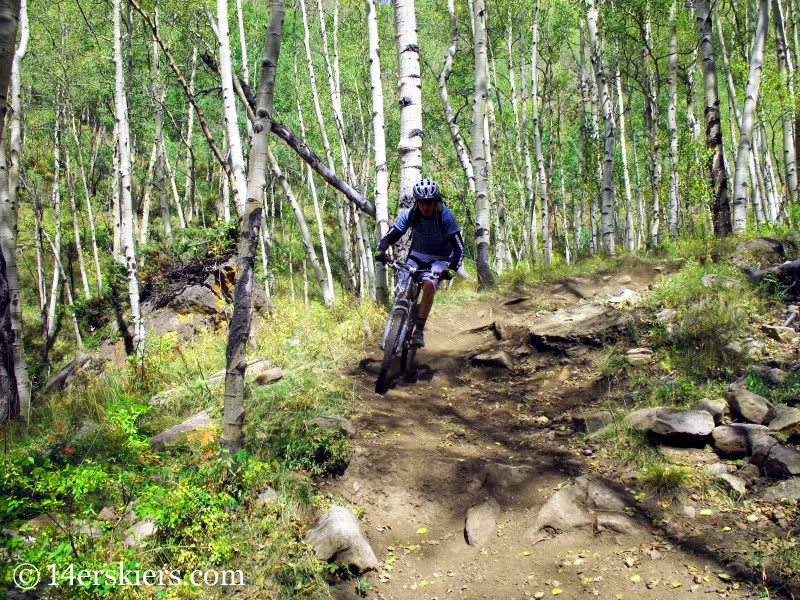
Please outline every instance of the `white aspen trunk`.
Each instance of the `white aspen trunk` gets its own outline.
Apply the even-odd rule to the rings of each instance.
[[[221,192],[218,197],[221,198],[221,203],[218,207],[218,216],[222,216],[225,223],[230,223],[231,219],[230,206],[230,197],[231,187],[229,181],[225,178],[224,168],[220,165],[219,183]],[[225,159],[227,162],[229,155],[229,148],[226,130],[223,127],[223,154],[226,158]]]
[[[306,253],[318,280],[325,305],[331,305],[334,300],[324,273],[319,263],[313,243],[303,212],[292,191],[287,179],[282,172],[274,156],[269,148],[267,148],[267,155],[273,175],[277,178],[285,194],[289,201],[299,226],[301,237]],[[292,301],[294,301],[294,294],[292,294]],[[291,259],[289,265],[291,270]]]
[[[61,206],[60,183],[60,153],[61,149],[60,140],[61,118],[61,109],[57,108],[54,128],[54,135],[53,182],[51,194],[51,204],[54,211],[54,220],[55,254],[61,251]],[[44,355],[46,360],[55,337],[56,325],[56,309],[58,298],[58,288],[60,281],[60,273],[58,268],[54,266],[52,282],[49,297]],[[60,91],[56,94],[60,101]]]
[[[95,225],[90,193],[84,165],[83,163],[80,138],[77,129],[74,116],[72,118],[72,131],[76,146],[78,160],[86,203],[95,269],[98,293],[102,287],[102,276],[100,268],[98,246],[97,246]],[[90,159],[90,169],[93,171],[96,158],[96,151]],[[96,137],[98,141],[100,137],[99,132]],[[95,147],[99,149],[99,142]]]
[[[149,242],[149,230],[152,190],[155,172],[155,166],[160,155],[158,139],[155,139],[151,150],[146,177],[145,178],[142,200],[142,216],[140,221],[139,234],[139,244],[143,245]]]
[[[587,23],[593,68],[598,89],[605,123],[605,137],[602,176],[602,233],[604,249],[609,256],[615,256],[614,221],[614,203],[615,197],[614,164],[616,153],[616,129],[613,114],[612,104],[607,77],[607,73],[602,54],[602,43],[597,28],[597,11],[593,0],[587,0]]]
[[[139,288],[133,231],[133,214],[131,192],[130,161],[130,138],[128,126],[128,113],[121,50],[120,17],[120,0],[113,0],[114,51],[115,73],[115,117],[119,132],[119,147],[120,151],[119,168],[122,226],[122,244],[124,253],[133,328],[133,345],[137,357],[142,357],[144,350],[144,328],[139,305]]]
[[[740,128],[740,134],[739,147],[736,160],[736,169],[734,181],[733,226],[733,233],[742,233],[746,228],[747,186],[747,168],[749,153],[752,147],[752,133],[755,108],[758,98],[763,60],[763,52],[768,32],[768,28],[770,4],[769,0],[761,0],[759,9],[758,24],[754,35],[750,61],[750,65]]]
[[[235,184],[233,191],[234,201],[240,216],[244,208],[247,191],[247,185],[241,139],[238,122],[238,113],[236,109],[232,77],[232,68],[229,31],[227,0],[217,0],[217,33],[219,44],[219,63],[223,110],[225,128],[227,133],[230,153],[230,166]]]
[[[618,66],[616,72],[616,81],[618,106],[620,146],[625,190],[625,234],[626,246],[629,251],[633,252],[635,248],[633,221],[633,199],[627,157],[624,108],[621,81],[621,76]]]
[[[195,112],[193,103],[189,102],[186,142],[187,146],[186,173],[184,188],[183,205],[186,209],[186,219],[188,225],[193,222],[195,211],[195,163],[194,152],[192,147],[194,120]],[[191,64],[192,64],[189,86],[189,90],[193,95],[195,84],[198,46],[196,37],[193,46]],[[248,126],[251,127],[248,119]],[[246,70],[246,60],[244,63]]]
[[[669,86],[669,101],[667,113],[667,120],[670,137],[670,184],[669,193],[670,197],[668,230],[670,235],[674,238],[678,235],[679,218],[678,181],[678,140],[677,117],[677,74],[678,51],[676,22],[677,0],[672,0],[669,17],[670,23]]]
[[[310,190],[320,243],[328,290],[332,303],[335,299],[334,292],[334,283],[328,253],[326,240],[319,205],[317,191],[311,166],[306,163],[307,177]],[[306,134],[300,97],[299,92],[296,95],[296,101],[300,126],[301,138],[305,144],[306,139]],[[294,67],[295,81],[299,91],[299,80],[297,70],[296,52],[295,54],[294,61]]]
[[[121,252],[121,218],[120,203],[119,156],[119,145],[118,141],[119,137],[118,124],[115,123],[113,139],[113,149],[112,166],[113,170],[112,179],[112,192],[111,190],[112,204],[111,208],[113,224],[113,236],[112,257],[115,262],[123,263],[123,259]]]
[[[778,179],[775,168],[774,168],[769,146],[767,142],[768,138],[764,124],[763,119],[759,126],[761,142],[764,155],[764,176],[766,185],[771,189],[771,201],[772,205],[782,207],[785,205],[785,201],[780,192],[778,185]]]
[[[795,107],[794,82],[794,70],[788,46],[782,8],[780,0],[773,0],[773,6],[776,36],[776,44],[778,64],[778,73],[782,83],[778,85],[779,96],[783,105],[782,125],[785,178],[788,203],[798,203],[798,180],[795,147],[795,143],[791,110],[785,104],[783,82],[788,87],[790,106]]]
[[[603,167],[603,159],[602,155],[599,151],[599,130],[598,115],[600,103],[596,81],[594,76],[587,80],[591,102],[590,120],[591,124],[591,142],[592,154],[596,159],[594,165],[596,173],[596,182],[602,193]],[[596,194],[590,193],[590,200],[587,209],[589,213],[589,223],[591,236],[590,255],[600,251],[599,229],[598,222],[598,200]],[[591,61],[591,49],[590,51],[590,63]]]
[[[508,13],[507,53],[508,55],[508,72],[515,129],[515,146],[517,154],[522,153],[521,146],[520,125],[518,101],[515,82],[515,75],[513,63],[512,39],[513,35],[513,22],[511,13],[511,9],[509,6]],[[454,12],[451,12],[451,24],[454,17]],[[453,0],[448,0],[449,6]],[[452,38],[452,24],[451,26],[451,40]]]
[[[562,225],[564,240],[564,258],[566,264],[570,264],[571,260],[569,245],[569,230],[567,216],[567,206],[563,154],[563,149],[561,139],[561,117],[562,113],[561,100],[561,94],[558,94],[557,99],[558,120],[557,131],[557,140],[559,156],[560,182],[561,193]]]
[[[450,43],[445,58],[445,62],[438,80],[440,96],[453,143],[460,163],[465,175],[470,193],[475,193],[475,180],[472,163],[466,145],[456,122],[455,114],[450,103],[447,88],[447,81],[452,72],[453,59],[457,50],[458,31],[455,16],[454,0],[448,0],[448,10],[450,18]],[[375,0],[367,0],[372,4]]]
[[[523,243],[527,259],[533,266],[539,262],[538,249],[538,234],[529,225],[529,215],[531,211],[535,211],[535,188],[529,143],[528,128],[527,95],[527,79],[524,69],[525,64],[524,55],[525,49],[522,37],[520,40],[520,70],[521,92],[521,133],[525,171],[525,200],[522,207],[522,221]]]
[[[645,244],[645,227],[646,221],[645,219],[644,196],[642,187],[636,143],[634,138],[632,142],[634,155],[634,163],[636,179],[636,188],[638,204],[639,224],[639,228],[637,236],[637,247],[640,248]]]
[[[307,268],[307,259],[305,254],[303,254],[303,286],[304,304],[307,308],[309,306],[309,302],[308,289],[309,291]]]
[[[85,265],[78,221],[78,214],[75,197],[76,196],[75,183],[71,168],[71,162],[69,148],[67,148],[65,154],[65,163],[67,183],[67,187],[72,215],[73,228],[73,232],[80,273],[84,291],[84,297],[89,300],[91,296]]]
[[[473,12],[475,20],[473,24],[474,38],[475,88],[472,122],[472,155],[476,181],[476,234],[477,254],[476,261],[480,286],[485,288],[493,285],[493,276],[490,265],[490,211],[488,191],[488,176],[486,164],[484,137],[484,120],[486,116],[487,82],[487,69],[486,10],[484,0],[474,0]]]
[[[54,256],[55,268],[64,280],[64,288],[66,292],[68,304],[70,311],[70,315],[74,330],[77,346],[80,352],[83,352],[83,344],[77,319],[74,310],[74,302],[68,278],[59,256],[59,250],[50,238],[46,231],[41,230],[50,245]],[[69,156],[66,152],[64,156]]]
[[[241,63],[243,80],[249,84],[250,80],[250,77],[248,65],[248,58],[246,38],[244,28],[242,5],[242,0],[236,0],[237,17],[241,56]],[[253,131],[252,124],[250,120],[246,118],[246,123],[248,135],[248,140],[252,139]]]
[[[538,39],[538,12],[534,12],[534,21],[536,25],[532,34],[531,63],[531,128],[533,132],[533,151],[537,155],[532,160],[536,160],[536,175],[540,189],[538,196],[542,198],[541,204],[544,204],[545,187],[542,183],[539,171],[539,152],[537,152],[536,141],[539,137],[538,132],[538,116],[536,112],[538,99],[538,73],[537,69],[538,53],[537,43]],[[536,250],[536,258],[534,262],[538,264],[538,234],[536,202],[536,182],[532,189],[532,201],[529,206],[530,234],[531,243]],[[543,264],[547,264],[545,256],[547,251],[545,247],[545,240],[542,240],[542,247]]]
[[[365,0],[367,11],[367,24],[369,48],[370,79],[372,103],[372,124],[374,163],[375,167],[374,200],[376,212],[376,234],[379,239],[386,235],[389,227],[388,200],[388,173],[385,136],[384,104],[379,47],[379,39],[375,0]],[[384,305],[389,299],[387,268],[383,263],[376,263],[376,300]],[[318,215],[317,203],[314,195],[314,205]],[[312,177],[309,166],[309,180]],[[448,0],[449,4],[454,0]]]
[[[310,43],[310,37],[305,0],[300,0],[301,12],[304,29],[304,44],[316,117],[323,143],[329,169],[335,173],[335,166],[320,104],[312,58]],[[340,194],[336,193],[337,214],[342,242],[341,255],[346,274],[347,287],[353,290],[355,283],[355,277],[352,260],[350,238]]]
[[[770,184],[771,180],[765,168],[763,170],[761,160],[759,153],[765,149],[759,134],[758,128],[754,133],[754,138],[753,151],[750,156],[751,156],[754,173],[753,178],[757,183],[760,188],[764,191],[765,202],[770,213],[772,209],[776,202],[776,189]],[[737,147],[736,142],[733,147]]]
[[[538,74],[537,69],[539,16],[540,10],[540,0],[536,0],[532,32],[532,45],[531,56],[532,64],[531,87],[532,91],[531,104],[531,117],[534,139],[538,175],[539,179],[539,192],[542,220],[541,226],[542,230],[543,265],[549,267],[552,263],[552,241],[550,235],[549,193],[542,146],[541,124],[539,120],[538,97]],[[535,228],[535,218],[533,224]]]
[[[660,147],[658,132],[658,93],[654,76],[650,67],[646,49],[642,48],[642,63],[645,70],[647,83],[647,93],[645,99],[645,121],[652,152],[651,171],[650,169],[653,198],[652,214],[650,221],[650,234],[648,242],[651,246],[657,245],[661,239],[660,213],[661,209],[660,193],[662,170]],[[652,47],[651,23],[648,16],[645,26],[645,33],[647,46]]]
[[[573,251],[575,258],[579,256],[581,250],[583,229],[584,207],[586,200],[586,144],[589,133],[588,102],[586,85],[585,64],[585,41],[583,17],[579,15],[578,19],[579,31],[579,67],[578,72],[582,111],[579,140],[577,151],[579,198],[574,202],[573,233]]]
[[[267,224],[266,216],[268,207],[267,200],[267,192],[266,187],[262,191],[261,229],[260,227],[260,246],[263,272],[264,274],[264,287],[267,298],[271,298],[270,283],[270,278],[269,265],[271,261],[273,245],[271,232]],[[269,190],[272,191],[272,185]]]
[[[400,123],[399,140],[400,168],[398,186],[398,211],[409,208],[414,204],[412,189],[414,184],[422,178],[422,157],[423,129],[422,115],[421,72],[414,0],[394,0],[396,43],[398,58],[398,93],[400,97]],[[410,236],[406,235],[396,246],[396,251],[403,257],[410,246]],[[483,132],[483,124],[482,120],[476,124],[473,120],[473,127],[477,126]],[[488,235],[488,195],[486,200],[487,206],[486,223]],[[487,244],[486,250],[487,269],[489,248]]]
[[[165,168],[169,177],[171,192],[172,190],[172,196],[176,206],[176,211],[178,216],[179,224],[182,230],[186,228],[186,220],[184,214],[181,200],[177,190],[176,179],[175,173],[170,163],[165,143],[162,135],[161,142],[161,152]]]
[[[22,307],[17,262],[19,196],[18,189],[22,156],[22,139],[21,66],[27,51],[30,34],[27,10],[27,0],[21,0],[18,20],[19,40],[12,60],[8,93],[12,112],[9,117],[9,154],[7,162],[4,143],[0,143],[0,253],[5,263],[5,273],[8,289],[9,330],[5,331],[10,342],[7,348],[11,353],[9,364],[16,387],[16,402],[19,413],[29,423],[31,403],[31,387],[23,341]],[[8,41],[13,49],[13,38]]]
[[[46,313],[47,303],[47,291],[46,287],[43,260],[41,233],[41,219],[42,209],[37,194],[33,194],[34,232],[34,241],[36,252],[37,274],[37,280],[39,296],[41,321],[44,329],[47,321]]]

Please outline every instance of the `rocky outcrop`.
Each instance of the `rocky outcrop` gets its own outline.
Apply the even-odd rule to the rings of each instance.
[[[156,450],[160,449],[165,445],[175,440],[183,433],[202,427],[214,424],[207,410],[205,410],[192,416],[183,422],[150,438],[150,445],[151,449]]]
[[[356,518],[350,509],[336,504],[323,513],[314,528],[308,531],[304,541],[314,548],[316,557],[321,560],[332,561],[341,566],[350,568],[358,572],[373,570],[378,567],[378,561]]]
[[[512,364],[511,359],[505,351],[499,351],[497,352],[480,354],[473,357],[471,362],[475,366],[493,367],[497,368],[512,369]]]
[[[763,425],[751,424],[732,424],[728,425],[722,425],[714,428],[712,435],[716,451],[724,455],[739,456],[751,456],[757,439],[764,436],[769,437],[769,428]]]
[[[732,385],[726,392],[731,410],[747,422],[758,424],[764,424],[768,423],[777,415],[774,406],[765,398],[749,391],[740,386]]]
[[[81,354],[65,366],[49,379],[42,390],[42,394],[47,394],[57,390],[62,390],[71,388],[79,381],[84,381],[102,371],[107,359],[102,356],[100,352]]]
[[[468,511],[465,522],[465,537],[469,545],[479,548],[483,546],[496,532],[496,519],[499,512],[499,506],[497,502],[494,498],[489,497],[484,501],[471,507]]]
[[[631,428],[664,437],[668,444],[671,437],[677,442],[684,442],[691,438],[697,438],[697,442],[710,435],[715,426],[713,417],[709,412],[702,410],[683,410],[665,407],[656,407],[637,410],[625,417],[625,421]]]
[[[539,350],[554,352],[563,352],[569,347],[581,344],[595,347],[599,347],[618,338],[630,318],[624,312],[596,303],[576,304],[558,310],[537,320],[529,329],[530,343]]]

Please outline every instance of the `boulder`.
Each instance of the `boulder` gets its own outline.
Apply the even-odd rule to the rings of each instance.
[[[483,546],[496,532],[496,519],[499,512],[499,506],[497,502],[494,498],[489,497],[484,501],[471,507],[468,511],[465,522],[465,537],[469,545],[479,548]]]
[[[126,536],[124,540],[125,545],[129,547],[140,546],[149,537],[153,536],[158,530],[158,529],[153,520],[149,518],[145,518],[132,525],[127,531],[129,532]]]
[[[678,409],[665,407],[656,407],[637,410],[627,416],[624,421],[631,427],[639,431],[647,431],[658,435],[684,438],[691,437],[704,437],[710,434],[714,428],[714,419],[710,413],[700,410],[692,410],[686,411]]]
[[[658,417],[663,411],[670,410],[665,407],[652,407],[650,408],[645,408],[634,411],[624,417],[624,421],[626,425],[638,431],[649,431],[652,425]]]
[[[271,503],[277,500],[278,496],[277,492],[270,486],[268,486],[258,494],[255,500],[255,504],[266,504]]]
[[[706,274],[701,279],[701,284],[705,287],[721,287],[725,289],[729,289],[735,286],[742,284],[743,280],[723,276],[714,274]]]
[[[770,385],[777,386],[783,385],[786,381],[788,377],[788,373],[779,368],[772,368],[767,370],[764,376],[765,379]]]
[[[800,452],[792,447],[779,444],[775,444],[770,449],[765,459],[760,465],[765,474],[771,477],[783,479],[794,476],[800,475]]]
[[[284,377],[282,370],[277,367],[273,368],[267,369],[255,377],[254,382],[259,385],[266,385],[281,381]]]
[[[626,305],[633,306],[637,304],[641,301],[641,296],[634,291],[626,288],[624,288],[620,294],[616,296],[608,297],[608,303],[615,304],[622,306]]]
[[[774,446],[779,445],[779,441],[770,436],[758,436],[751,440],[752,442],[750,462],[760,468],[767,459],[770,452]]]
[[[632,364],[639,364],[651,362],[653,355],[653,351],[648,348],[634,348],[626,351],[625,357],[628,362]]]
[[[602,531],[607,530],[622,534],[628,534],[633,533],[637,530],[636,523],[629,517],[624,514],[608,512],[610,513],[597,513],[595,526],[598,531]]]
[[[705,411],[712,415],[715,423],[720,424],[722,417],[730,412],[727,402],[723,399],[718,399],[702,398],[694,403],[690,410],[696,411],[700,410]]]
[[[217,295],[206,285],[189,285],[171,299],[168,305],[172,310],[179,314],[201,314],[210,315],[216,317],[223,311],[228,302],[222,297]]]
[[[656,313],[655,318],[658,321],[664,324],[668,324],[674,322],[677,317],[677,310],[669,308],[665,308]]]
[[[570,346],[581,345],[600,347],[619,337],[629,319],[622,311],[595,303],[574,304],[543,316],[529,329],[529,341],[537,350],[563,352]]]
[[[113,508],[109,507],[105,507],[98,513],[97,518],[100,521],[115,521],[119,519],[118,515],[116,513]]]
[[[349,508],[339,505],[334,505],[323,513],[314,527],[306,534],[304,541],[314,548],[316,557],[321,560],[332,561],[341,566],[348,567],[358,572],[377,569],[379,563],[372,548],[363,532],[357,519]]]
[[[769,422],[769,430],[775,432],[779,432],[789,437],[800,436],[800,409],[792,407],[780,410],[775,418]]]
[[[763,424],[770,422],[776,415],[774,406],[765,398],[738,386],[731,386],[727,392],[729,403],[731,410],[750,423]]]
[[[728,474],[736,470],[736,466],[723,463],[713,463],[715,464],[707,465],[704,469],[704,473],[708,476],[717,477],[723,474]]]
[[[573,416],[572,419],[575,430],[581,432],[591,433],[600,429],[612,423],[613,417],[611,411],[604,410],[598,411],[586,411]]]
[[[733,424],[718,426],[714,428],[711,434],[714,442],[714,446],[717,452],[727,455],[731,455],[748,456],[752,455],[755,440],[760,437],[769,437],[769,428],[763,425],[749,424]]]
[[[512,363],[508,354],[504,351],[500,351],[498,352],[480,354],[472,358],[472,364],[475,366],[480,366],[512,369]]]
[[[341,430],[345,436],[352,439],[356,437],[356,429],[355,424],[343,417],[334,415],[332,416],[321,416],[315,417],[306,421],[306,425],[309,427],[315,426],[325,430]]]
[[[49,379],[42,390],[42,393],[47,394],[57,390],[63,390],[71,387],[82,378],[87,378],[101,372],[107,360],[100,352],[81,354],[61,369]]]
[[[723,489],[734,494],[743,495],[746,493],[746,482],[742,479],[732,474],[726,473],[717,475],[717,481]]]
[[[738,267],[762,267],[783,262],[786,257],[784,240],[766,237],[761,237],[744,241],[738,244],[731,262]],[[787,240],[787,244],[791,247],[791,241]]]
[[[181,434],[198,428],[214,424],[207,410],[203,410],[181,423],[150,438],[150,447],[154,450],[158,450],[168,443],[173,441],[178,438]]]
[[[791,327],[787,327],[771,325],[762,325],[761,330],[771,338],[778,342],[787,343],[791,341],[798,333]]]
[[[793,477],[793,478],[778,482],[765,490],[763,495],[763,499],[774,502],[780,502],[785,498],[789,503],[796,504],[800,501],[800,477]]]

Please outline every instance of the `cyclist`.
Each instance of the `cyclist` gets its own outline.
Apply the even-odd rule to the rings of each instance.
[[[453,213],[443,202],[438,186],[433,180],[426,178],[417,182],[413,187],[414,205],[398,217],[385,236],[378,242],[374,260],[384,263],[388,262],[387,249],[403,236],[410,227],[413,231],[411,249],[407,260],[411,267],[425,269],[420,278],[423,282],[423,296],[418,308],[417,325],[411,341],[415,346],[424,347],[424,328],[433,303],[435,292],[441,280],[451,280],[462,265],[464,250],[463,242],[457,222]],[[409,274],[404,271],[398,274],[397,290],[405,289],[405,279]]]

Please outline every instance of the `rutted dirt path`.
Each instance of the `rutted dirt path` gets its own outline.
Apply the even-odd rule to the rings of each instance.
[[[754,588],[721,580],[717,574],[725,571],[709,538],[704,543],[697,523],[659,514],[666,524],[636,505],[631,513],[637,520],[639,532],[625,535],[584,527],[535,543],[525,535],[542,505],[560,488],[581,475],[597,476],[624,491],[619,478],[630,468],[603,457],[602,446],[579,441],[571,427],[571,414],[601,405],[607,386],[595,373],[603,351],[584,347],[568,356],[537,352],[527,344],[527,328],[535,321],[538,309],[619,295],[624,287],[644,295],[659,271],[643,264],[617,275],[593,275],[547,286],[525,300],[509,296],[485,303],[442,309],[429,320],[425,348],[418,353],[418,380],[408,384],[398,375],[385,396],[374,394],[375,371],[380,357],[377,349],[353,371],[358,398],[355,420],[358,430],[354,457],[344,476],[329,483],[325,491],[367,511],[361,523],[383,568],[369,575],[368,599],[517,599],[541,597],[676,598],[708,594],[731,598],[754,597]],[[496,532],[481,549],[465,542],[464,525],[468,509],[492,496],[499,503]],[[473,367],[469,359],[480,352],[503,349],[512,357],[513,369]],[[336,586],[337,598],[357,599],[352,579]],[[499,318],[506,324],[507,339],[499,341],[489,326]]]

